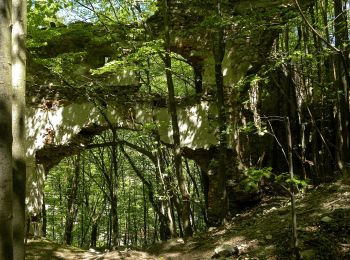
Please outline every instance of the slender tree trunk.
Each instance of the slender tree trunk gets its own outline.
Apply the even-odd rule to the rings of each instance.
[[[72,177],[70,184],[70,190],[68,195],[67,206],[67,211],[65,227],[64,238],[65,242],[67,245],[71,245],[72,243],[73,238],[72,234],[74,222],[76,218],[78,207],[76,202],[79,182],[80,168],[80,154],[78,154],[75,163],[74,175]]]
[[[219,139],[218,152],[219,153],[218,160],[208,173],[209,180],[208,197],[208,222],[210,226],[220,226],[227,216],[228,210],[228,206],[226,186],[227,166],[227,149],[228,145],[227,128],[227,117],[225,99],[224,86],[222,68],[222,63],[225,53],[224,32],[223,28],[219,27],[213,36],[213,53],[215,64],[216,99],[216,103],[218,112]],[[217,8],[217,13],[221,18],[221,2],[220,0],[216,2]]]
[[[191,173],[190,169],[187,158],[185,161],[186,169],[193,183],[195,192],[196,192],[197,197],[199,201],[199,204],[204,221],[207,225],[208,221],[207,220],[207,215],[205,206],[204,206],[202,201],[201,198],[198,186],[196,181],[194,177]],[[193,213],[192,216],[194,215]],[[194,224],[194,219],[193,222]]]
[[[13,27],[12,32],[12,84],[13,88],[12,119],[13,147],[12,145],[13,165],[13,232],[14,254],[14,259],[24,259],[25,255],[24,241],[25,227],[25,198],[26,176],[25,149],[25,92],[26,50],[25,46],[26,26],[26,1],[20,0],[12,0],[12,23]]]
[[[155,164],[156,170],[156,177],[157,181],[161,181],[162,185],[159,186],[159,191],[162,195],[167,197],[167,200],[161,200],[159,203],[163,213],[167,207],[168,214],[159,215],[161,222],[161,227],[160,231],[162,240],[166,240],[170,237],[177,237],[176,230],[176,226],[174,229],[174,219],[170,213],[169,215],[171,200],[171,195],[170,195],[172,188],[169,182],[169,178],[165,177],[165,170],[164,153],[161,144],[160,138],[159,131],[157,127],[157,122],[156,117],[154,112],[154,108],[152,105],[152,120],[155,126],[154,134],[156,141],[156,156],[155,154],[156,160]],[[151,94],[150,73],[150,63],[148,58],[147,62],[148,66],[146,72],[146,83],[149,90],[149,94]]]
[[[157,127],[157,121],[154,110],[154,106],[152,106],[152,120],[154,124],[155,128],[153,132],[156,140],[156,153],[155,158],[156,176],[156,180],[161,182],[162,185],[159,185],[158,191],[161,195],[166,197],[168,200],[161,200],[156,204],[157,211],[160,221],[160,236],[161,240],[165,241],[171,237],[177,237],[176,228],[175,222],[173,216],[173,209],[171,208],[172,192],[172,188],[169,177],[165,177],[166,173],[165,166],[164,149],[162,149],[160,138],[159,131]],[[148,87],[149,94],[152,95],[152,90],[150,80],[150,60],[148,57],[147,61],[146,78],[146,83]],[[150,201],[152,205],[155,204],[153,199],[153,191],[152,193],[152,198],[153,202]]]
[[[134,204],[133,207],[134,205],[133,216],[133,232],[134,230],[133,235],[134,235],[133,240],[133,244],[136,245],[137,245],[138,237],[138,231],[137,226],[138,226],[136,214],[137,204],[137,190],[135,187],[133,197]]]
[[[203,92],[203,80],[202,73],[203,69],[202,65],[200,61],[196,61],[192,66],[193,66],[194,77],[195,83],[195,91],[197,95],[201,95]]]
[[[346,12],[343,12],[343,0],[334,0],[334,11],[335,19],[334,24],[335,46],[343,52],[337,53],[335,59],[335,83],[337,87],[339,107],[339,124],[341,136],[341,139],[339,143],[340,147],[341,155],[341,160],[340,165],[342,169],[345,178],[350,178],[350,126],[349,97],[349,62],[348,53],[343,45],[348,42],[348,32]]]
[[[160,186],[160,193],[168,199],[164,200],[161,200],[160,203],[164,213],[164,217],[160,216],[160,220],[162,224],[163,229],[161,229],[162,236],[166,241],[170,237],[177,237],[176,227],[174,215],[174,211],[172,205],[173,205],[172,200],[176,200],[170,178],[166,173],[165,158],[164,159],[165,153],[163,148],[162,150],[161,143],[159,134],[157,131],[156,136],[157,145],[156,143],[157,151],[156,155],[157,161],[157,166],[156,164],[157,172],[157,177],[163,185]],[[154,120],[155,123],[155,117]]]
[[[125,234],[124,245],[128,245],[129,241],[130,241],[130,237],[131,221],[131,189],[129,189],[128,194],[128,201],[127,212],[126,223]],[[130,183],[130,179],[129,182],[129,187],[131,186]]]
[[[158,231],[157,229],[158,223],[158,213],[157,215],[155,211],[154,213],[155,217],[153,218],[155,219],[154,222],[154,230],[153,239],[152,243],[154,244],[158,239],[157,235]]]
[[[116,201],[117,199],[114,190],[114,192],[110,194],[111,196],[111,207],[110,211],[111,221],[111,245],[113,246],[117,246],[119,243],[119,236],[118,231],[119,233],[119,227],[117,213],[117,206]]]
[[[165,31],[165,45],[166,51],[164,59],[166,72],[167,86],[168,86],[169,112],[171,116],[172,128],[173,132],[174,152],[174,159],[176,176],[177,178],[181,196],[181,213],[180,211],[182,226],[183,224],[184,236],[186,238],[192,236],[192,228],[190,220],[190,196],[188,192],[184,176],[182,170],[182,162],[180,144],[180,134],[178,122],[177,111],[175,97],[175,92],[171,69],[172,69],[170,53],[171,53],[170,46],[169,15],[168,0],[163,0],[163,11]]]
[[[322,0],[320,1],[321,5],[322,21],[325,33],[325,37],[327,41],[328,42],[329,42],[330,32],[329,34],[328,19],[328,0]]]
[[[148,197],[151,204],[152,205],[155,212],[159,217],[160,225],[160,237],[163,242],[169,238],[169,219],[167,218],[166,211],[166,207],[165,203],[156,203],[154,196],[153,186],[151,182],[150,182],[144,177],[142,173],[136,166],[124,149],[124,148],[121,144],[120,148],[125,157],[128,161],[138,177],[139,177],[143,184],[146,185],[148,192]]]
[[[90,238],[90,247],[91,247],[95,248],[97,243],[97,232],[98,226],[97,221],[94,221],[92,225],[91,233]]]
[[[143,204],[143,245],[147,245],[147,236],[148,224],[147,226],[148,220],[148,213],[147,202],[145,189],[145,185],[144,182],[142,186]]]
[[[45,196],[43,195],[42,212],[42,236],[45,237],[47,236],[47,216],[45,200]]]
[[[55,209],[53,206],[52,219],[52,236],[53,240],[56,240],[55,227]]]
[[[294,255],[296,259],[300,259],[300,255],[297,236],[297,218],[296,211],[295,194],[295,190],[293,181],[292,181],[290,191],[291,201],[292,224],[292,233],[293,247]],[[286,117],[286,131],[287,135],[288,151],[288,163],[289,169],[290,179],[293,180],[294,179],[293,160],[293,156],[292,135],[290,123],[290,122],[288,117]]]
[[[11,100],[12,93],[11,86],[12,82],[11,81],[11,1],[0,1],[0,228],[0,260],[9,260],[13,259],[13,235],[12,220],[13,216],[12,199],[13,184],[12,179],[12,125]]]
[[[116,145],[112,145],[111,150],[112,169],[110,177],[111,183],[111,203],[112,225],[112,242],[113,246],[119,245],[119,221],[117,207],[118,209],[118,202],[117,189],[118,185],[117,181],[118,173],[118,166],[117,149]],[[117,133],[115,128],[113,126],[112,131],[112,139],[113,143],[116,143],[117,139]]]

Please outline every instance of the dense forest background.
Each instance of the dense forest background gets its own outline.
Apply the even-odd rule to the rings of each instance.
[[[266,196],[283,195],[291,198],[293,222],[291,236],[292,245],[297,249],[295,194],[340,178],[346,181],[350,178],[349,41],[349,18],[350,2],[345,0],[285,1],[209,1],[95,0],[60,1],[27,1],[27,70],[26,107],[50,113],[78,104],[91,104],[103,122],[92,119],[79,126],[79,131],[64,142],[54,123],[45,128],[41,145],[35,152],[35,163],[41,167],[43,174],[42,192],[32,193],[33,178],[28,175],[25,237],[42,236],[54,241],[83,248],[111,248],[119,246],[141,247],[178,237],[186,238],[229,222],[237,214],[258,203]],[[71,121],[80,122],[78,110],[71,113]],[[203,121],[190,121],[191,116],[204,117]],[[40,201],[33,207],[30,201]],[[74,130],[67,127],[65,134]]]

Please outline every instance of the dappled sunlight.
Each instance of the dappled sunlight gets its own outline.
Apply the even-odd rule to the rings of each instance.
[[[181,253],[179,252],[176,252],[172,253],[167,253],[166,256],[167,258],[172,259],[176,259],[180,257],[181,257]]]
[[[326,200],[326,201],[321,204],[322,208],[327,209],[335,207],[339,207],[343,205],[344,201],[345,200],[346,200],[350,201],[350,191],[344,191],[346,192],[342,192],[339,194],[341,195],[336,198],[330,198]]]
[[[26,203],[27,212],[31,214],[35,213],[36,214],[40,214],[42,208],[43,198],[43,191],[45,179],[45,171],[42,165],[37,165],[33,167],[27,167],[27,185],[26,189],[27,193],[25,204]]]
[[[26,136],[26,163],[15,154],[13,184],[4,182],[7,187],[13,187],[13,219],[6,217],[21,233],[9,232],[6,241],[23,242],[23,218],[17,220],[26,207],[26,240],[30,238],[26,259],[184,259],[197,260],[218,258],[259,259],[300,258],[317,259],[321,257],[304,257],[303,253],[314,250],[315,255],[350,256],[350,190],[346,183],[329,184],[332,179],[347,177],[349,139],[347,126],[347,97],[336,94],[347,87],[343,77],[346,69],[344,53],[347,46],[342,46],[348,27],[345,14],[350,7],[339,0],[323,6],[322,10],[297,1],[293,4],[288,0],[226,1],[215,3],[208,1],[167,1],[92,1],[87,4],[69,0],[70,6],[61,6],[46,0],[29,7],[27,45],[22,47],[28,51],[26,90],[20,95],[27,100],[25,125],[18,126]],[[333,39],[328,48],[306,35],[304,25],[321,31],[326,40]],[[77,11],[77,16],[66,24],[55,16],[68,8]],[[321,17],[335,18],[331,28],[324,28]],[[12,46],[11,39],[6,45],[16,51],[22,46]],[[13,64],[12,70],[16,74],[21,68]],[[304,184],[311,191],[299,189],[299,184]],[[14,107],[12,114],[24,118]],[[7,164],[8,172],[11,178],[11,164]],[[5,156],[12,157],[8,148]],[[27,168],[27,180],[23,174]]]
[[[27,162],[34,170],[35,166],[35,157],[36,152],[46,147],[55,147],[59,145],[66,145],[70,143],[80,131],[89,126],[108,126],[106,119],[96,107],[90,103],[77,103],[50,109],[37,108],[37,109],[28,109],[26,122],[27,128]],[[179,116],[179,123],[181,135],[181,142],[183,146],[196,148],[203,147],[216,143],[216,139],[209,124],[208,114],[210,109],[208,102],[202,102],[199,104],[184,108],[180,108],[178,112]],[[122,127],[135,127],[135,124],[145,124],[153,122],[152,109],[148,107],[137,106],[133,108],[115,104],[109,104],[103,108],[103,112],[109,121]],[[40,208],[42,203],[42,190],[45,177],[41,170],[35,173],[33,169],[29,171],[27,194],[27,206],[32,212]],[[172,138],[170,119],[167,108],[159,108],[153,112],[158,122],[158,127],[161,139],[165,142],[169,143]],[[84,148],[84,143],[79,145]]]
[[[82,260],[90,260],[95,259],[99,256],[97,255],[95,255],[88,252],[78,252],[74,251],[71,249],[64,249],[61,248],[52,254],[56,257],[63,259],[73,260],[78,258]]]
[[[210,127],[208,119],[209,108],[209,104],[206,102],[202,102],[195,106],[189,107],[185,109],[179,110],[179,124],[181,136],[181,145],[191,148],[200,148],[212,145],[218,143],[214,134],[213,135],[212,127]]]

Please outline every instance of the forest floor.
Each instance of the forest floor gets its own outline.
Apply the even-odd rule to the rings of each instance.
[[[237,215],[225,227],[217,228],[205,233],[198,234],[184,243],[181,239],[175,239],[148,247],[142,251],[129,250],[105,252],[98,252],[91,249],[87,251],[72,247],[64,246],[45,240],[32,240],[28,241],[26,259],[141,259],[183,259],[194,260],[211,259],[216,248],[225,246],[230,249],[234,248],[235,254],[227,258],[223,257],[219,259],[291,259],[292,252],[291,247],[291,227],[290,200],[285,197],[271,197],[263,200],[260,204]],[[350,186],[338,182],[322,185],[303,194],[297,195],[297,211],[298,233],[300,252],[304,259],[331,259],[350,259]]]

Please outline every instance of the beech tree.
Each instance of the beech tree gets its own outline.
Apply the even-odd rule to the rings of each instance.
[[[11,15],[11,1],[4,1],[0,1],[0,163],[0,227],[0,260],[9,260],[13,259],[13,242],[12,223],[13,215],[12,211],[13,207],[12,194],[12,117],[11,98],[12,94],[11,69],[11,30],[12,26]]]
[[[24,259],[25,255],[24,243],[25,217],[26,173],[26,166],[25,159],[26,155],[25,130],[25,96],[26,74],[26,46],[25,42],[26,38],[26,9],[27,11],[26,1],[20,0],[12,0],[12,85],[13,91],[12,98],[12,129],[13,143],[12,147],[13,165],[13,230],[14,252],[14,259]]]

